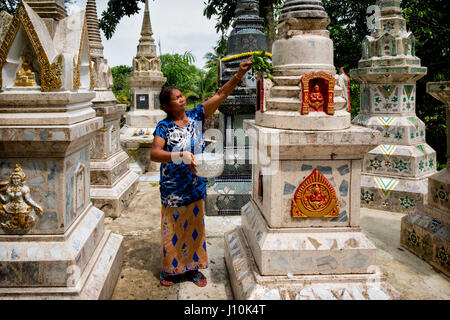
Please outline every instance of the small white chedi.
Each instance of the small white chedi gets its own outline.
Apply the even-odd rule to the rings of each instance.
[[[364,160],[361,187],[361,203],[363,207],[407,213],[412,213],[426,201],[428,177],[436,172],[436,152],[426,143],[425,132],[425,125],[416,115],[416,82],[427,74],[427,68],[422,66],[415,52],[415,38],[412,32],[407,30],[406,20],[402,15],[400,0],[377,0],[376,5],[375,23],[371,34],[365,37],[362,43],[362,56],[357,69],[351,71],[351,76],[360,82],[361,102],[360,112],[352,123],[377,130],[382,133],[380,144],[368,152]]]
[[[0,142],[2,149],[0,156],[0,220],[0,299],[107,299],[111,297],[122,263],[122,237],[104,229],[104,213],[92,205],[90,198],[90,143],[103,126],[103,118],[97,117],[91,102],[95,97],[94,82],[85,15],[83,11],[67,17],[62,0],[32,0],[20,2],[0,44]],[[28,205],[23,206],[22,199]]]

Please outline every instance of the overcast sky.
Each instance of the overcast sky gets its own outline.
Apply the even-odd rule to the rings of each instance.
[[[161,45],[162,53],[183,53],[190,50],[196,59],[196,67],[203,68],[205,63],[204,56],[207,52],[211,52],[219,37],[214,28],[216,22],[215,19],[209,20],[203,16],[204,0],[158,0],[154,1],[150,0],[149,4],[152,27],[156,44],[160,41]],[[139,40],[143,17],[144,5],[142,2],[141,6],[142,10],[136,15],[129,17],[124,17],[118,26],[114,35],[110,40],[106,39],[101,31],[104,49],[104,55],[111,67],[119,65],[130,65],[137,52],[137,45]],[[70,14],[85,9],[87,0],[75,0],[73,5],[69,5]],[[98,17],[106,9],[108,0],[97,0],[97,5]],[[160,49],[158,45],[158,54]]]

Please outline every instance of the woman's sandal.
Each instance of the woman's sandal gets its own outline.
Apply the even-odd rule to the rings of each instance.
[[[174,285],[174,282],[169,280],[168,281],[168,277],[172,278],[175,276],[164,276],[164,275],[161,271],[160,276],[160,284],[167,287],[170,287]]]
[[[197,271],[191,271],[190,273],[191,281],[195,284],[200,287],[205,287],[207,284],[207,280],[206,278],[201,272]]]

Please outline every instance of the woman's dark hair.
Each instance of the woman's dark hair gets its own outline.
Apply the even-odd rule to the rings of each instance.
[[[159,98],[161,108],[166,114],[170,115],[168,111],[163,107],[166,106],[166,108],[169,104],[171,99],[171,95],[172,91],[177,90],[179,90],[179,88],[175,86],[173,86],[163,87],[160,93]]]

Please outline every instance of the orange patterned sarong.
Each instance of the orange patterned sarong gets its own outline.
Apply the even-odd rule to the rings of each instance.
[[[203,198],[183,207],[171,207],[162,205],[161,213],[161,252],[162,272],[167,275],[175,275],[185,273],[186,271],[204,269],[208,267],[208,261],[206,247],[206,237],[204,221],[205,204]]]

